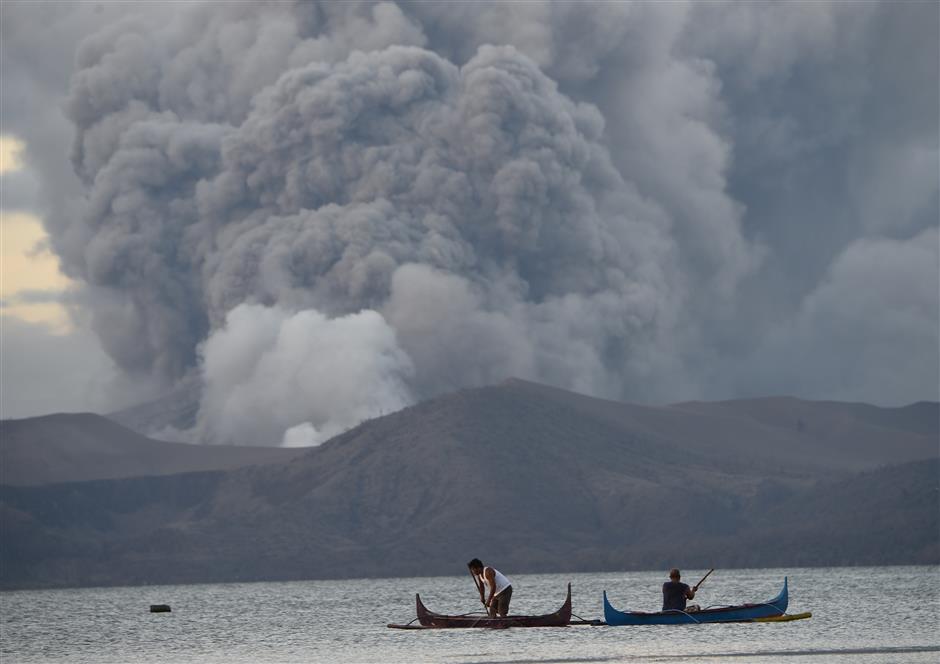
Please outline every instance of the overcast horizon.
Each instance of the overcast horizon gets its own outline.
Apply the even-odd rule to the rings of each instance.
[[[0,208],[3,248],[0,357],[0,415],[5,418],[74,410],[114,411],[173,392],[198,404],[195,420],[174,434],[193,442],[315,444],[361,421],[449,391],[518,377],[608,399],[655,404],[782,395],[893,406],[940,399],[940,27],[940,5],[934,2],[652,3],[87,3],[10,1],[0,5]]]

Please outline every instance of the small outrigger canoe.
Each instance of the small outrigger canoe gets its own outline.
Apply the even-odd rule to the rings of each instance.
[[[560,609],[554,613],[536,616],[514,615],[492,618],[485,616],[462,615],[452,616],[435,613],[427,609],[421,600],[420,595],[416,594],[416,605],[418,625],[409,625],[388,624],[388,628],[409,629],[457,628],[497,628],[520,627],[544,627],[565,626],[569,624],[572,612],[571,593],[571,585],[568,583],[566,599]]]
[[[625,612],[615,609],[609,602],[605,591],[603,597],[605,619],[608,625],[614,626],[625,625],[662,625],[730,622],[749,622],[764,618],[770,618],[784,615],[788,605],[788,584],[785,576],[783,588],[777,597],[766,602],[723,607],[707,608],[692,612],[673,610],[657,612]]]

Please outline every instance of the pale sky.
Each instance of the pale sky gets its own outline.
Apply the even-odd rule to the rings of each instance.
[[[0,191],[0,300],[3,304],[0,314],[0,417],[20,417],[62,411],[107,410],[110,401],[108,384],[114,375],[113,362],[105,355],[96,337],[86,328],[77,328],[61,300],[77,285],[61,273],[59,259],[48,247],[49,237],[39,216],[29,210],[9,209],[3,204],[20,192],[11,191],[17,181],[4,177]],[[22,155],[25,148],[23,142],[9,135],[1,135],[0,140],[0,176],[22,175],[26,167]]]
[[[58,259],[48,248],[48,235],[44,229],[40,218],[28,212],[8,211],[0,207],[0,298],[4,303],[3,314],[34,323],[43,323],[58,332],[65,333],[71,329],[67,313],[61,304],[54,302],[30,302],[29,294],[40,292],[53,296],[57,293],[65,293],[71,281],[60,272]],[[24,165],[20,157],[24,146],[21,141],[9,136],[0,136],[0,174],[14,173],[22,170]]]

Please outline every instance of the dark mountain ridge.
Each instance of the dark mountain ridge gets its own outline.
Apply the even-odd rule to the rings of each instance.
[[[889,564],[938,562],[938,453],[930,435],[912,432],[910,426],[876,427],[850,418],[813,444],[818,447],[832,440],[837,451],[824,454],[799,439],[790,458],[779,447],[808,434],[791,423],[805,416],[799,401],[780,425],[732,412],[725,403],[718,414],[690,412],[705,406],[640,407],[597,400],[520,381],[509,381],[498,386],[458,392],[365,423],[289,461],[228,471],[28,487],[0,487],[5,542],[0,552],[0,582],[7,587],[453,574],[474,554],[516,571],[610,570],[712,565]],[[881,430],[883,451],[868,443],[855,453],[843,432],[855,430],[873,438]],[[737,420],[745,421],[746,441],[731,436]],[[811,431],[830,422],[817,412]]]
[[[0,421],[0,484],[30,485],[212,470],[226,470],[246,466],[283,461],[303,453],[301,449],[258,447],[207,446],[155,440],[143,436],[99,415],[88,413],[78,413],[5,420]]]

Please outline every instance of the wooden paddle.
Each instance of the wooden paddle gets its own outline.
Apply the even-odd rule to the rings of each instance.
[[[484,590],[482,585],[482,581],[478,581],[476,576],[468,567],[468,571],[469,571],[476,587],[480,595],[480,600],[487,612],[487,615],[489,612],[484,597]]]
[[[712,568],[704,575],[700,581],[693,586],[693,592],[697,592],[700,586],[708,577],[714,570],[715,572],[714,568]]]

